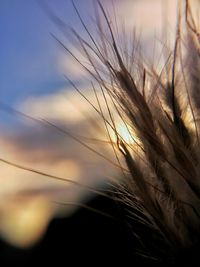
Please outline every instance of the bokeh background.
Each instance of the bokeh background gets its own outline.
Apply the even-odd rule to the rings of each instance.
[[[63,131],[69,133],[112,160],[114,156],[107,143],[98,141],[107,139],[98,127],[102,122],[94,110],[73,87],[65,78],[63,74],[68,76],[92,103],[97,104],[95,97],[90,85],[90,76],[62,48],[52,36],[53,34],[75,53],[82,61],[82,56],[71,40],[69,28],[73,27],[83,38],[88,38],[70,0],[0,0],[0,30],[1,34],[0,55],[0,158],[13,163],[56,176],[71,180],[96,189],[107,189],[110,182],[109,178],[120,179],[120,175],[116,169],[105,160],[87,149]],[[95,255],[97,261],[110,255],[110,259],[125,258],[131,257],[133,249],[128,230],[115,220],[80,207],[83,203],[116,217],[121,217],[113,202],[97,196],[88,189],[73,184],[67,181],[60,181],[18,168],[1,161],[0,188],[0,235],[2,239],[0,246],[0,256],[4,262],[12,262],[27,263],[31,260],[37,262],[43,257],[45,261],[55,259],[76,260],[80,253],[83,260],[89,261],[91,253]],[[141,41],[142,49],[146,58],[158,65],[162,62],[161,52],[164,43],[170,47],[173,41],[175,31],[177,7],[177,1],[171,0],[101,0],[102,4],[114,23],[116,15],[119,26],[119,35],[125,33],[120,33],[120,25],[125,25],[127,37],[135,30]],[[95,0],[75,1],[75,3],[83,19],[91,32],[96,37],[94,17]],[[45,122],[46,120],[58,126],[61,131]]]

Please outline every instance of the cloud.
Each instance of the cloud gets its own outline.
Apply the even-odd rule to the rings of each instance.
[[[79,80],[83,79],[89,76],[87,71],[83,68],[79,62],[78,62],[71,56],[68,54],[62,52],[64,51],[60,51],[60,53],[58,53],[57,63],[58,69],[61,72],[59,73],[67,74],[67,76],[74,80],[76,79]],[[72,47],[68,49],[79,59],[81,63],[86,64],[84,63],[88,61],[86,59],[83,55],[79,50],[74,48],[76,47]]]
[[[53,120],[63,123],[73,125],[86,121],[92,113],[92,117],[97,117],[99,116],[92,106],[77,92],[72,87],[67,89],[62,89],[57,91],[57,93],[44,95],[39,97],[38,96],[32,97],[27,98],[25,102],[20,104],[19,109],[25,113],[33,116],[33,117],[46,119]],[[99,107],[94,93],[92,89],[88,89],[89,86],[85,87],[81,86],[81,92],[95,107]],[[102,109],[106,106],[105,102],[101,93],[99,93],[98,96],[99,99],[102,104]]]
[[[14,162],[55,175],[82,182],[88,184],[94,184],[102,179],[107,170],[111,169],[107,161],[99,157],[72,138],[53,127],[41,122],[34,122],[33,125],[30,121],[28,124],[17,131],[8,133],[0,138],[0,144],[2,153],[7,160]],[[96,121],[100,123],[100,119],[94,114],[90,114],[90,118],[84,117],[82,113],[76,113],[76,105],[71,109],[68,104],[69,99],[66,99],[66,103],[63,102],[62,92],[54,95],[48,96],[42,98],[38,97],[28,101],[22,105],[25,112],[34,117],[38,117],[51,121],[64,131],[68,131],[79,140],[102,153],[106,148],[108,155],[110,151],[108,147],[99,147],[99,143],[92,142],[92,139],[106,139],[100,132],[98,135],[91,131],[93,126],[89,121],[92,116]],[[52,181],[47,178],[43,179],[35,174],[20,170],[2,163],[1,169],[2,177],[5,180],[4,187],[0,189],[0,194],[6,191],[6,187],[9,190],[17,190],[36,187],[46,186],[47,184],[60,185],[60,182]],[[88,109],[83,105],[85,113],[91,109]],[[104,166],[105,173],[102,173],[102,166]],[[80,102],[74,98],[78,102],[80,107]],[[74,95],[74,90],[71,94]],[[26,108],[29,107],[29,112]],[[67,94],[70,96],[69,91]]]
[[[101,157],[90,151],[63,131],[68,131],[79,140],[113,161],[116,159],[107,143],[97,142],[98,139],[108,139],[105,134],[95,127],[102,124],[102,120],[90,104],[72,88],[65,89],[43,96],[31,96],[18,106],[21,111],[35,118],[42,118],[56,124],[63,132],[42,122],[24,121],[24,125],[20,129],[11,131],[5,135],[0,135],[0,144],[2,157],[9,161],[46,173],[68,179],[93,188],[99,188],[106,185],[109,176],[117,176],[118,169]],[[51,218],[60,214],[69,214],[75,210],[76,206],[59,206],[59,202],[77,203],[86,200],[91,193],[85,186],[76,186],[72,183],[60,181],[31,172],[26,171],[4,163],[0,162],[1,171],[0,182],[0,212],[1,216],[0,227],[0,234],[14,245],[27,246],[35,242],[44,232]],[[117,13],[124,18],[129,33],[133,26],[141,28],[146,41],[146,47],[148,47],[149,41],[154,35],[155,31],[161,34],[164,28],[163,23],[161,0],[140,0],[130,1],[117,1]],[[78,79],[83,72],[76,63],[65,57],[59,57],[58,63],[61,71],[69,73],[72,78]],[[165,2],[167,10],[166,18],[173,32],[175,28],[176,7],[173,0],[169,0]],[[94,94],[87,86],[81,90],[85,96],[94,106],[99,107]],[[103,110],[106,110],[106,105],[100,92],[98,96]],[[32,224],[33,218],[37,218],[37,224]],[[124,131],[123,127],[120,133]]]
[[[167,40],[167,45],[173,45],[176,30],[177,10],[177,1],[173,0],[165,0],[167,1],[159,0],[125,0],[121,1],[114,1],[114,9],[113,6],[113,1],[102,1],[103,5],[109,17],[116,36],[120,38],[119,45],[124,46],[123,48],[128,47],[127,43],[130,39],[130,38],[135,28],[137,34],[136,39],[140,37],[142,45],[143,52],[147,54],[152,54],[153,49],[157,48],[160,45],[155,46],[155,41],[160,40],[165,44]],[[57,59],[58,69],[72,79],[81,80],[85,78],[89,78],[88,72],[70,55],[61,49]],[[84,65],[91,70],[92,68],[90,63],[84,50],[74,36],[74,38],[69,38],[63,42],[78,59]],[[101,47],[101,42],[97,32],[95,30],[95,24],[92,20],[93,23],[87,23],[88,30],[91,32],[95,41],[99,40],[99,47]],[[110,40],[110,35],[105,20],[100,12],[105,36],[104,37]],[[93,43],[85,31],[77,33],[82,37],[85,38],[87,42],[93,46]],[[95,62],[99,62],[99,66],[102,66],[93,52],[85,44],[85,48],[90,51],[90,55]],[[112,58],[113,51],[108,44],[109,57]],[[134,48],[134,41],[138,41],[133,39],[133,43],[129,47]],[[159,47],[157,53],[161,52]],[[124,33],[126,37],[124,39]],[[94,48],[96,50],[95,45]]]
[[[141,30],[145,35],[153,37],[155,32],[160,33],[165,25],[166,21],[164,20],[166,19],[170,26],[174,27],[176,24],[176,19],[177,5],[176,1],[172,0],[168,0],[164,1],[160,0],[142,0],[138,1],[118,1],[117,9],[117,13],[119,12],[120,15],[126,23],[126,27],[130,28],[135,27]]]
[[[52,209],[49,202],[44,196],[30,197],[15,196],[14,198],[10,199],[10,201],[1,201],[0,208],[1,212],[1,216],[0,231],[2,236],[8,241],[14,245],[18,246],[23,247],[27,246],[28,244],[32,244],[39,240],[37,238],[41,238],[43,233],[47,227],[48,223],[52,216]]]
[[[62,208],[59,205],[55,206],[52,202],[62,203],[64,202],[77,203],[85,201],[93,193],[85,187],[100,188],[107,185],[108,178],[116,175],[119,171],[107,161],[89,150],[72,138],[56,129],[44,123],[34,122],[30,121],[24,122],[24,126],[16,131],[11,131],[5,135],[1,135],[0,140],[1,153],[4,159],[22,166],[67,179],[77,182],[84,186],[77,186],[72,183],[57,180],[11,166],[0,161],[1,172],[0,183],[4,184],[0,188],[0,199],[4,204],[0,206],[0,211],[4,219],[0,223],[0,234],[5,238],[15,245],[24,246],[30,245],[38,239],[45,230],[49,221],[53,216],[57,216],[61,211],[66,215],[71,213],[76,209],[76,205],[68,207]],[[92,130],[93,126],[91,119],[93,118],[97,124],[102,123],[99,115],[94,112],[90,105],[86,105],[84,100],[74,91],[68,91],[62,90],[56,94],[30,98],[21,105],[21,110],[26,113],[34,117],[44,118],[58,125],[61,129],[69,131],[84,143],[108,158],[115,161],[113,154],[109,146],[96,141],[92,141],[92,139],[105,139],[101,132]],[[95,98],[91,91],[85,89],[84,93],[95,105]],[[33,216],[39,216],[41,225],[31,225]],[[46,216],[41,218],[41,212]],[[41,201],[41,209],[36,208],[40,205]],[[15,233],[13,236],[9,233]]]

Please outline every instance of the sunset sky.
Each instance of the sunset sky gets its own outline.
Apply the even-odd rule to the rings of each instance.
[[[14,105],[24,100],[31,95],[42,95],[51,93],[55,93],[62,88],[68,86],[62,76],[62,71],[66,71],[63,66],[68,64],[66,57],[50,34],[52,33],[59,37],[62,35],[54,24],[41,7],[43,1],[31,0],[2,0],[0,3],[0,28],[2,35],[0,54],[1,60],[0,64],[1,74],[1,89],[0,93],[1,101],[10,105]],[[137,28],[144,36],[145,41],[150,42],[152,37],[160,32],[163,24],[162,20],[163,12],[160,0],[155,0],[149,1],[145,0],[139,1],[114,1],[119,19],[125,22],[128,30],[132,30],[133,26]],[[72,26],[83,36],[87,36],[81,26],[70,0],[61,0],[57,1],[51,0],[47,2],[50,9],[68,25]],[[86,24],[91,28],[92,14],[93,9],[91,0],[75,1],[75,2]],[[176,11],[174,1],[167,0],[164,6],[168,8],[170,16],[168,20],[170,26],[174,23]],[[105,8],[112,10],[112,1],[103,1]],[[59,61],[63,61],[62,56],[66,59],[65,64]]]
[[[42,0],[0,0],[0,30],[1,34],[0,55],[0,132],[1,158],[56,175],[60,176],[93,186],[102,185],[102,178],[112,175],[114,170],[108,163],[89,152],[79,144],[51,128],[16,115],[7,113],[2,103],[21,111],[36,118],[46,119],[57,123],[60,127],[69,129],[77,135],[84,134],[86,138],[90,133],[88,129],[89,120],[87,114],[97,121],[100,120],[88,104],[78,95],[64,78],[63,74],[68,75],[83,91],[86,96],[94,102],[94,98],[89,87],[89,77],[82,70],[60,47],[50,34],[52,33],[65,43],[70,49],[76,53],[75,49],[47,14]],[[166,1],[156,0],[141,0],[107,1],[102,1],[106,10],[110,11],[110,18],[114,19],[112,2],[114,2],[118,19],[124,22],[128,34],[135,26],[143,42],[143,47],[148,56],[152,54],[148,50],[154,46],[155,38],[173,36],[175,27],[176,1],[170,0]],[[65,185],[47,179],[43,179],[39,176],[9,166],[4,163],[0,163],[1,167],[0,188],[0,200],[8,196],[8,209],[0,208],[5,215],[5,223],[12,219],[6,217],[14,211],[18,212],[23,205],[23,201],[17,200],[15,208],[12,204],[14,199],[9,195],[23,190],[28,191],[40,189],[39,197],[34,199],[26,208],[36,210],[37,204],[44,200],[42,196],[58,199],[74,201],[82,200],[82,190],[71,190]],[[73,27],[83,37],[88,38],[77,16],[70,0],[44,1],[48,4],[48,8],[68,25]],[[95,32],[93,17],[93,7],[92,0],[75,1],[81,16],[91,31]],[[32,227],[36,236],[45,228],[48,221],[53,215],[48,212],[49,207],[44,204],[40,212],[46,215],[46,220],[41,220],[41,229]],[[23,246],[34,241],[34,237],[30,236],[30,240],[21,240],[17,237],[13,242]],[[9,239],[7,226],[0,223],[0,231]],[[111,157],[107,148],[100,148]],[[166,24],[168,29],[163,35]]]

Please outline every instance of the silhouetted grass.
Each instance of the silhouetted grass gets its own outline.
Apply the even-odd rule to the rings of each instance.
[[[197,25],[188,0],[183,4],[184,15],[177,14],[177,31],[173,50],[168,53],[161,72],[147,64],[137,51],[127,51],[123,53],[121,48],[117,41],[108,15],[99,0],[96,13],[99,41],[96,41],[85,24],[75,5],[74,7],[90,41],[85,40],[73,29],[72,31],[81,49],[91,66],[85,65],[62,43],[58,40],[64,49],[89,72],[93,81],[94,92],[100,89],[107,105],[106,110],[102,110],[100,102],[98,110],[103,121],[119,168],[123,176],[122,183],[118,187],[118,196],[123,202],[123,207],[126,212],[127,221],[137,236],[141,246],[138,252],[142,255],[163,262],[173,262],[177,260],[186,260],[187,256],[191,262],[191,251],[198,247],[200,234],[200,182],[199,110],[199,95],[200,91],[199,76],[200,71],[199,44],[199,34]],[[119,133],[114,113],[116,113],[127,129],[134,142],[128,143]],[[116,137],[116,143],[114,146],[110,136],[108,128],[112,128]],[[126,168],[120,157],[119,151],[125,160]],[[107,104],[108,98],[112,103],[112,107]],[[140,225],[136,232],[136,225]],[[105,23],[102,25],[102,16]],[[108,113],[108,118],[103,114]]]
[[[198,260],[198,247],[200,239],[200,156],[199,127],[200,87],[199,79],[200,69],[200,33],[188,0],[183,1],[184,15],[177,14],[177,31],[173,50],[168,52],[160,72],[155,69],[140,56],[140,50],[135,51],[128,48],[124,53],[118,42],[112,24],[100,1],[97,0],[96,13],[98,37],[98,41],[94,38],[85,24],[75,4],[74,8],[90,40],[83,39],[75,30],[71,29],[72,33],[89,64],[82,63],[76,55],[71,52],[69,48],[57,38],[53,36],[64,49],[68,53],[91,75],[91,83],[97,102],[97,107],[86,99],[102,119],[116,162],[108,159],[97,151],[93,151],[119,169],[122,176],[120,182],[116,181],[114,198],[120,202],[127,222],[138,239],[138,253],[142,256],[162,263],[184,263],[187,259],[189,265],[196,256]],[[128,143],[117,128],[118,119],[123,124],[133,141]],[[96,91],[100,91],[107,107],[103,109]],[[54,15],[53,19],[59,27],[63,29],[62,20],[56,20]],[[114,132],[116,143],[111,139],[110,129]],[[59,127],[49,122],[44,122],[60,131]],[[82,94],[74,83],[70,81],[74,88]],[[137,43],[137,39],[132,39],[133,44]],[[77,139],[80,144],[89,147]]]

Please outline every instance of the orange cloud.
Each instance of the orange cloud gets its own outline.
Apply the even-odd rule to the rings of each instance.
[[[43,176],[37,173],[31,172],[0,162],[1,171],[0,182],[0,198],[2,205],[0,205],[0,212],[2,219],[0,222],[0,235],[5,238],[14,245],[25,246],[29,246],[39,238],[45,230],[49,221],[53,216],[57,216],[61,211],[68,215],[78,207],[72,205],[63,207],[52,203],[68,202],[73,203],[82,202],[92,193],[85,186],[99,188],[100,185],[105,186],[106,176],[112,176],[117,172],[116,168],[100,157],[66,135],[61,133],[54,128],[45,126],[44,124],[29,121],[27,125],[24,121],[24,127],[8,134],[0,137],[0,141],[1,153],[4,159],[22,166],[67,179],[66,182]],[[80,97],[74,96],[74,91],[69,92],[63,97],[63,91],[54,95],[29,99],[22,105],[22,109],[30,115],[34,117],[41,117],[54,122],[61,128],[66,130],[67,124],[72,132],[94,149],[111,159],[113,157],[111,151],[108,147],[101,145],[97,142],[90,142],[90,131],[92,127],[87,118],[80,111],[76,111],[76,107],[83,109],[85,113],[89,112],[91,108],[85,106],[80,100]],[[89,116],[95,118],[96,122],[101,119],[93,112]],[[32,224],[33,215],[38,218],[38,224]],[[69,182],[69,180],[83,184],[82,186],[77,186]],[[91,91],[85,91],[87,96],[92,98]],[[69,106],[72,97],[72,102],[76,103],[73,108]],[[96,139],[104,137],[100,134],[95,136]],[[89,139],[83,139],[83,135]]]

